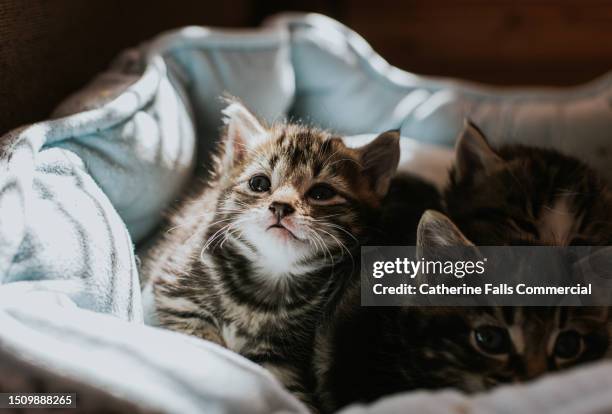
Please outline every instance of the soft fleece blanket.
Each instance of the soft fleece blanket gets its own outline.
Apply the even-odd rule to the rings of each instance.
[[[402,167],[442,186],[455,137],[466,115],[477,121],[496,143],[507,141],[554,147],[581,157],[611,180],[609,135],[612,130],[612,75],[584,86],[566,89],[503,90],[452,80],[424,78],[391,67],[355,33],[339,23],[320,15],[281,15],[255,30],[217,30],[194,26],[167,33],[121,55],[108,71],[60,105],[49,120],[20,128],[1,138],[0,161],[0,389],[78,391],[82,411],[167,412],[231,413],[304,412],[304,407],[278,385],[267,372],[238,356],[208,343],[141,324],[143,317],[138,268],[133,247],[153,232],[162,212],[188,184],[197,161],[205,167],[208,151],[216,140],[221,121],[219,96],[224,92],[240,97],[262,117],[270,121],[288,116],[348,134],[375,133],[388,128],[401,128],[402,141]],[[523,386],[507,387],[472,398],[455,392],[415,393],[386,398],[372,406],[348,408],[348,412],[466,412],[611,412],[612,367],[605,362]]]

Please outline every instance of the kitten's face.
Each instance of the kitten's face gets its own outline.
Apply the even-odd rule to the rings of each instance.
[[[444,195],[447,213],[469,239],[480,245],[530,244],[565,245],[612,245],[612,196],[608,187],[594,172],[581,162],[553,151],[519,146],[511,146],[495,151],[489,146],[483,134],[474,126],[468,123],[457,145],[456,164],[451,174],[451,182]]]
[[[500,383],[525,381],[551,371],[559,370],[578,364],[599,359],[608,353],[609,343],[609,309],[605,307],[461,307],[435,308],[410,309],[404,316],[406,347],[419,354],[413,357],[432,368],[422,380],[436,387],[453,386],[469,391],[479,391]],[[419,248],[474,245],[449,218],[438,212],[428,211],[422,217],[418,229],[417,243]]]
[[[471,392],[483,390],[501,383],[522,382],[539,376],[543,374],[601,358],[608,349],[607,308],[535,308],[505,307],[483,308],[440,308],[422,309],[409,316],[407,331],[404,336],[407,342],[405,346],[412,353],[405,358],[420,359],[422,364],[429,367],[420,380],[425,387],[431,386],[437,388],[452,386]]]
[[[266,268],[274,273],[299,272],[300,267],[312,265],[312,259],[317,258],[330,263],[349,252],[373,218],[373,212],[379,205],[386,192],[399,158],[398,137],[396,133],[384,133],[367,146],[356,149],[348,149],[340,139],[325,132],[294,125],[281,125],[266,129],[241,105],[234,103],[226,111],[229,117],[228,132],[229,142],[233,142],[231,160],[225,160],[227,175],[223,181],[224,188],[218,211],[218,219],[229,225],[229,233],[255,261],[263,262]]]

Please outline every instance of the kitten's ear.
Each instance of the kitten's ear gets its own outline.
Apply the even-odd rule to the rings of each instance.
[[[422,215],[417,228],[417,244],[418,248],[431,247],[471,246],[475,246],[470,240],[466,238],[453,222],[445,215],[439,212],[432,210],[428,210]]]
[[[400,148],[399,143],[400,135],[398,130],[392,130],[381,134],[368,144],[358,149],[363,173],[369,178],[372,188],[378,197],[382,198],[386,195],[391,181],[396,172],[400,156]]]
[[[248,149],[256,146],[267,138],[267,130],[262,124],[240,101],[229,98],[225,101],[229,104],[222,111],[224,116],[223,120],[227,127],[226,131],[223,161],[224,165],[230,166],[238,160]]]
[[[482,256],[477,248],[457,227],[447,216],[439,212],[432,210],[428,210],[422,215],[417,228],[417,236],[416,257],[439,261],[452,261],[481,260]]]
[[[464,122],[464,127],[458,138],[455,151],[456,155],[456,172],[460,179],[467,177],[480,172],[489,172],[503,165],[503,161],[491,147],[482,131],[467,118]]]

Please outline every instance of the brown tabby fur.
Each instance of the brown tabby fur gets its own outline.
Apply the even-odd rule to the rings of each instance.
[[[171,228],[144,259],[144,268],[153,285],[158,321],[162,326],[213,341],[269,368],[285,386],[313,407],[317,405],[311,398],[314,381],[310,370],[315,329],[323,319],[335,294],[358,273],[358,263],[354,262],[359,246],[378,225],[380,207],[399,159],[398,132],[383,133],[369,145],[355,149],[346,147],[340,138],[327,132],[302,126],[282,123],[266,127],[237,102],[231,102],[226,111],[227,129],[212,179],[173,214]],[[269,178],[270,190],[256,192],[253,179]],[[323,189],[332,189],[333,198],[318,201],[312,198]]]
[[[601,358],[610,352],[609,308],[513,307],[448,308],[360,308],[360,291],[357,283],[343,298],[331,323],[322,327],[317,338],[315,364],[318,380],[318,394],[325,411],[330,412],[355,401],[372,401],[384,395],[413,389],[455,387],[469,392],[480,391],[500,383],[530,380],[543,374]],[[448,217],[438,212],[426,212],[419,225],[418,245],[443,246],[472,244],[483,245],[612,245],[612,197],[608,186],[595,172],[579,161],[554,151],[520,146],[509,146],[493,150],[480,130],[468,123],[457,144],[457,159],[442,201]],[[502,351],[493,354],[482,349],[474,338],[481,329],[492,331],[503,344]],[[580,346],[572,357],[561,354],[558,347],[568,346],[568,337]]]

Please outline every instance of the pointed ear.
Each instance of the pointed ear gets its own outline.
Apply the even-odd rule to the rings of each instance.
[[[381,198],[385,196],[389,188],[391,180],[395,174],[399,162],[400,154],[399,138],[400,139],[399,131],[394,130],[385,132],[381,134],[368,144],[358,149],[363,174],[367,176],[376,195]]]
[[[479,128],[469,120],[467,118],[464,122],[464,127],[458,138],[455,151],[456,155],[456,165],[455,169],[459,179],[471,176],[477,173],[484,173],[489,172],[503,165],[503,159],[496,154],[489,144],[485,136]]]
[[[422,215],[417,228],[417,243],[418,249],[425,248],[431,248],[457,246],[475,246],[472,242],[464,236],[462,232],[457,227],[447,216],[439,212],[432,210],[428,210]]]
[[[226,131],[224,147],[223,162],[224,166],[230,166],[240,159],[248,149],[256,146],[267,138],[267,130],[262,124],[240,101],[233,99],[226,99],[227,105],[222,111],[224,116],[223,120],[227,127]]]

